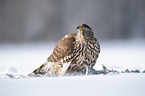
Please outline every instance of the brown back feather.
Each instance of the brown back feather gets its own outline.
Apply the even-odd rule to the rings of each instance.
[[[75,38],[76,34],[74,33],[66,35],[59,41],[58,42],[54,49],[52,54],[51,54],[47,60],[50,62],[54,62],[58,61],[63,58],[70,55],[73,51],[76,38],[75,40]]]

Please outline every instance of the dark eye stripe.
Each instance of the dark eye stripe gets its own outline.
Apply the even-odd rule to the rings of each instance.
[[[91,29],[88,25],[84,24],[81,25],[83,26],[91,30]]]

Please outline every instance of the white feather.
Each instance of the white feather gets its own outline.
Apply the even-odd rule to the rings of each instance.
[[[67,62],[69,63],[64,63],[63,66],[63,68],[62,68],[60,76],[63,76],[67,70],[69,66],[71,63],[72,62]]]

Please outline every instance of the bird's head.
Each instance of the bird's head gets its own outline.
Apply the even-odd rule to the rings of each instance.
[[[76,29],[78,33],[79,36],[83,39],[87,40],[91,38],[93,35],[94,37],[93,31],[88,25],[84,24],[81,25],[76,28]]]

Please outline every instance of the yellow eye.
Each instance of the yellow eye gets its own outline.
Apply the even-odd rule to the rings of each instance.
[[[87,29],[84,30],[87,31]]]

